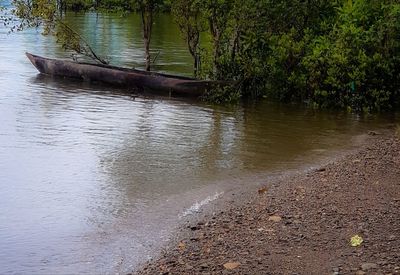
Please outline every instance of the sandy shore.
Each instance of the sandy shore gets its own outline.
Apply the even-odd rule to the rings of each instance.
[[[362,147],[316,170],[280,179],[275,182],[267,183],[265,187],[258,190],[249,190],[255,194],[242,203],[229,205],[222,211],[202,217],[185,228],[179,233],[177,241],[164,251],[158,259],[148,262],[137,274],[358,274],[400,274],[400,141],[395,134],[391,133],[370,135]],[[352,246],[350,240],[357,235],[363,240],[358,246]]]

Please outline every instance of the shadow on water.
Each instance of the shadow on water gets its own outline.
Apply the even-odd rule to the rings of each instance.
[[[139,96],[143,98],[164,100],[173,99],[178,101],[183,100],[187,102],[191,102],[195,103],[200,101],[198,98],[189,95],[172,93],[171,94],[165,91],[160,91],[134,87],[129,87],[114,85],[107,85],[99,82],[85,81],[80,79],[68,78],[57,76],[51,76],[39,73],[34,77],[30,77],[30,83],[44,87],[52,87],[53,89],[57,89],[61,91],[67,90],[70,92],[74,92],[98,94],[110,95],[128,96],[133,99]]]

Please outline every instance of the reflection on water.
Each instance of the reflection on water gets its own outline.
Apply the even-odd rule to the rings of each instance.
[[[137,14],[131,14],[124,16],[120,16],[115,14],[107,15],[98,15],[91,13],[80,13],[78,14],[67,14],[66,21],[76,30],[81,30],[88,42],[94,47],[99,55],[108,57],[111,63],[117,65],[142,69],[144,68],[144,55],[140,16]],[[151,47],[152,58],[155,59],[154,70],[185,75],[191,75],[192,64],[191,58],[186,45],[179,33],[178,27],[174,25],[171,17],[167,14],[160,14],[158,15],[153,28]],[[84,26],[84,30],[82,31],[82,26]]]
[[[257,183],[257,175],[265,175],[313,163],[348,144],[353,137],[394,120],[376,117],[366,118],[348,114],[319,112],[293,106],[281,106],[269,103],[249,104],[231,107],[217,107],[194,102],[156,98],[134,97],[129,91],[72,81],[39,76],[24,55],[25,50],[48,56],[64,56],[51,38],[42,36],[36,30],[7,36],[6,29],[0,29],[0,273],[122,273],[131,270],[167,239],[179,217],[196,202],[201,203],[221,194],[226,190]],[[91,14],[71,16],[70,22],[85,33],[102,54],[110,54],[114,63],[121,63],[127,66],[141,66],[142,50],[137,16],[122,18],[115,15],[99,16]],[[190,72],[190,60],[169,17],[163,14],[156,23],[153,44],[160,52],[159,69],[171,72]]]

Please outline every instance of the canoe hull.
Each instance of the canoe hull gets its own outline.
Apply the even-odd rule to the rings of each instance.
[[[88,81],[101,82],[106,84],[126,87],[130,88],[147,89],[158,91],[163,91],[175,94],[199,97],[205,93],[210,88],[215,85],[220,85],[220,83],[213,81],[203,81],[190,78],[150,72],[111,66],[85,63],[80,63],[62,60],[46,58],[28,53],[25,54],[40,73],[48,75],[80,79]]]

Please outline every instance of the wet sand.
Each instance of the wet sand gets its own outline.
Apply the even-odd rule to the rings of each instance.
[[[145,264],[137,274],[358,274],[400,274],[400,141],[396,132],[391,130],[384,133],[370,133],[363,146],[344,155],[325,165],[313,170],[281,178],[269,183],[257,190],[249,190],[248,194],[236,197],[233,203],[226,203],[219,211],[200,216],[182,228],[177,237],[156,259]],[[362,243],[352,247],[350,239],[357,235],[362,238]]]

